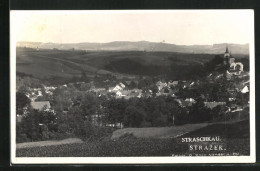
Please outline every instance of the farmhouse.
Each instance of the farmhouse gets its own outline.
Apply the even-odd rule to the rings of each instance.
[[[33,109],[40,110],[40,111],[44,109],[47,110],[49,110],[51,107],[49,101],[40,101],[38,102],[31,102],[31,105]]]
[[[215,102],[204,102],[205,106],[208,108],[212,109],[220,105],[223,106],[221,105],[226,105],[226,102],[217,102],[213,101]]]

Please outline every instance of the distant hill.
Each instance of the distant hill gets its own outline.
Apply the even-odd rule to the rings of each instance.
[[[165,43],[160,43],[144,41],[133,42],[123,41],[114,41],[116,42],[102,43],[76,43],[72,44],[70,43],[64,44],[52,43],[30,42],[17,42],[17,47],[37,48],[42,49],[54,49],[54,48],[62,50],[67,50],[72,49],[79,50],[112,51],[151,51],[158,52],[156,51],[167,52],[192,53],[197,54],[222,54],[226,47],[227,43],[208,45],[180,45]],[[249,44],[228,44],[229,48],[233,54],[249,54]]]

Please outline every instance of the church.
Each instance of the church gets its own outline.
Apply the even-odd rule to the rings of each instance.
[[[240,75],[241,73],[242,71],[243,73],[243,64],[240,62],[235,62],[235,58],[231,55],[231,50],[230,52],[227,46],[226,49],[226,50],[224,54],[224,59],[223,61],[225,66],[228,66],[227,74],[230,75]]]

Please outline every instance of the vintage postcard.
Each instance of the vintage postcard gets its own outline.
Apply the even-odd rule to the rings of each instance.
[[[255,163],[255,99],[254,10],[102,10],[80,11],[20,11],[11,10],[10,17],[11,54],[10,58],[11,112],[11,164],[154,164],[177,163]]]

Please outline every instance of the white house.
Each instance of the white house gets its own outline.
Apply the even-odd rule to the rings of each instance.
[[[114,91],[119,91],[124,89],[120,86],[118,85],[117,84],[113,90]]]
[[[122,96],[122,92],[121,91],[117,91],[116,94],[116,96],[121,97]]]
[[[118,83],[120,84],[118,85],[124,89],[125,87],[126,86],[122,83]]]
[[[248,86],[245,86],[241,91],[241,93],[245,93],[249,92],[249,90]]]
[[[186,102],[190,102],[195,103],[195,99],[191,98],[186,98],[185,100]]]
[[[43,110],[45,107],[46,109],[45,110],[49,110],[51,107],[49,101],[40,101],[36,102],[31,102],[32,109],[33,108],[39,110]]]
[[[156,86],[157,86],[159,91],[165,87],[167,87],[167,83],[164,83],[160,81],[159,80],[156,84]]]
[[[123,90],[125,87],[126,86],[122,83],[117,84],[114,88],[110,87],[109,90],[109,92],[115,92]]]

